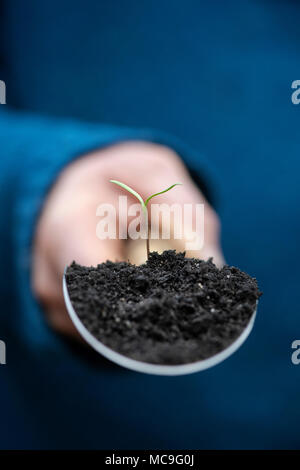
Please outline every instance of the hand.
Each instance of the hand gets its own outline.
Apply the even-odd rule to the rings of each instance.
[[[99,240],[96,235],[96,227],[98,220],[96,216],[96,208],[102,203],[110,203],[118,207],[118,196],[129,195],[108,181],[113,178],[121,181],[132,187],[145,198],[155,192],[168,187],[175,182],[182,182],[184,186],[179,186],[157,198],[152,202],[175,203],[205,203],[205,213],[204,246],[201,251],[191,255],[206,259],[212,255],[216,264],[223,265],[223,259],[219,242],[219,223],[217,215],[190,178],[183,163],[177,154],[167,147],[143,142],[125,142],[91,153],[76,160],[64,169],[50,193],[46,201],[36,230],[33,257],[33,290],[44,306],[47,313],[49,322],[55,329],[66,334],[77,334],[65,309],[62,293],[62,277],[65,266],[73,261],[85,265],[96,265],[107,260],[128,260],[126,240]],[[184,240],[176,240],[177,250],[185,251]],[[150,240],[150,249],[154,247]]]

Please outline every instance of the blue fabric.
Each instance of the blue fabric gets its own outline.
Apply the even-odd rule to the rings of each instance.
[[[298,387],[300,367],[291,363],[291,342],[300,336],[299,305],[299,181],[300,107],[291,103],[291,82],[299,78],[299,2],[262,0],[202,2],[196,1],[138,1],[54,0],[50,2],[8,0],[2,2],[0,79],[6,80],[8,105],[0,107],[0,222],[1,286],[0,339],[6,340],[8,365],[0,367],[1,428],[0,447],[5,448],[293,448],[299,447],[298,427],[300,412]],[[222,241],[227,261],[256,276],[264,295],[260,302],[255,328],[247,342],[234,356],[213,369],[187,377],[165,378],[136,374],[104,363],[99,364],[74,353],[64,342],[47,328],[39,308],[32,296],[29,283],[30,244],[36,218],[46,192],[60,169],[71,159],[92,148],[127,138],[164,139],[174,146],[173,140],[160,136],[160,132],[174,135],[196,149],[196,153],[178,150],[201,171],[204,161],[196,155],[204,153],[217,171],[223,229]],[[145,129],[158,128],[158,133]]]

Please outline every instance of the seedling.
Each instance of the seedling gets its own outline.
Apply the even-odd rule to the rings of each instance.
[[[144,201],[140,194],[138,193],[127,185],[119,181],[115,180],[111,180],[109,181],[121,187],[126,190],[133,195],[138,199],[141,205],[143,212],[147,229],[146,238],[147,259],[149,258],[149,254],[150,250],[149,245],[149,235],[148,214],[148,209],[147,207],[150,200],[154,197],[164,193],[170,190],[174,187],[178,185],[181,185],[183,183],[176,183],[172,185],[166,189],[159,192],[151,195]]]

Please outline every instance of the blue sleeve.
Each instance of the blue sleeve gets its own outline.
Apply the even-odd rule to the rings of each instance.
[[[175,139],[155,131],[146,129],[133,129],[97,124],[91,124],[68,120],[40,116],[11,111],[7,106],[1,106],[0,115],[0,137],[1,147],[0,170],[0,291],[3,307],[0,313],[0,327],[20,336],[22,340],[34,347],[49,349],[57,340],[56,335],[48,328],[41,310],[30,289],[31,248],[35,225],[47,192],[63,167],[75,158],[92,150],[125,140],[144,140],[163,144],[171,147],[184,158],[199,169],[203,160]]]

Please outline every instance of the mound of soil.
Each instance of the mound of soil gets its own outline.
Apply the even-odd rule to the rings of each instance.
[[[255,309],[257,300],[260,296],[256,280],[235,267],[225,266],[220,270],[214,265],[211,259],[207,261],[191,258],[185,258],[184,254],[169,250],[160,255],[155,252],[150,253],[149,260],[141,266],[136,266],[126,262],[107,262],[94,267],[84,267],[73,262],[67,269],[66,278],[70,298],[76,312],[87,329],[98,339],[112,349],[126,356],[145,362],[159,364],[180,364],[192,362],[210,357],[227,347],[240,335],[247,325]]]

